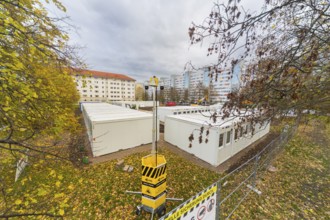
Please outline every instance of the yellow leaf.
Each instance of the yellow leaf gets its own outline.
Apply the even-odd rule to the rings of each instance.
[[[65,213],[63,209],[60,209],[59,212],[60,215],[64,215],[64,213]]]
[[[62,174],[61,176],[60,174],[58,177],[59,180],[62,180],[63,178]]]
[[[56,187],[58,187],[62,184],[60,183],[62,182],[58,181],[55,183]]]
[[[47,194],[47,191],[45,189],[41,188],[39,188],[38,191],[37,195],[39,196],[43,196]]]
[[[55,172],[54,170],[51,170],[49,175],[52,176],[56,173]]]
[[[64,193],[58,193],[54,195],[55,198],[59,198],[64,196]]]
[[[16,205],[20,205],[22,202],[23,201],[19,199],[18,198],[15,202]]]

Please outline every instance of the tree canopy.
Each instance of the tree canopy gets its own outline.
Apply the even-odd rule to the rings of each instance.
[[[39,0],[27,0],[23,1],[9,0],[0,0],[0,124],[0,149],[24,153],[28,148],[30,153],[55,153],[47,150],[47,145],[52,146],[56,145],[53,141],[48,143],[46,141],[66,130],[71,131],[77,127],[77,121],[74,115],[74,107],[79,97],[72,78],[67,72],[69,67],[80,65],[79,58],[75,57],[74,48],[68,45],[68,36],[61,25],[62,18],[53,18],[49,16],[45,8]],[[59,10],[65,11],[65,8],[56,0],[52,0]],[[40,141],[42,137],[45,141]]]
[[[66,159],[70,158],[66,147],[76,139],[76,133],[80,128],[74,112],[79,99],[73,78],[69,73],[71,67],[82,67],[80,60],[76,55],[75,48],[68,45],[68,36],[63,25],[63,18],[51,18],[40,0],[0,0],[0,162],[0,190],[1,194],[0,203],[0,218],[42,216],[59,217],[63,216],[63,211],[56,212],[47,210],[33,208],[29,202],[24,202],[28,209],[15,209],[22,203],[20,199],[12,203],[10,197],[16,193],[10,193],[14,184],[14,166],[18,159],[26,155],[30,156],[29,161],[36,161],[41,158],[50,159],[54,158]],[[50,1],[60,10],[65,11],[64,7],[56,0]],[[31,196],[26,191],[24,196]]]
[[[301,112],[307,109],[312,109],[329,113],[330,105],[330,82],[329,78],[330,66],[329,62],[330,48],[330,5],[328,0],[278,0],[272,1],[266,0],[257,12],[252,12],[244,8],[240,0],[230,0],[226,3],[215,3],[209,15],[201,25],[193,24],[189,29],[191,44],[198,44],[207,40],[211,42],[207,50],[207,56],[217,55],[217,63],[208,67],[211,75],[229,71],[233,77],[235,64],[244,63],[241,73],[239,89],[229,94],[229,100],[222,109],[222,117],[226,117],[243,108],[251,110],[248,119],[253,120],[264,121],[274,117],[284,115],[291,111]]]

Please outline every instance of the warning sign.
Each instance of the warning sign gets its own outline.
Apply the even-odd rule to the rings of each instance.
[[[212,211],[213,207],[214,209],[215,204],[215,200],[213,199],[211,199],[208,203],[207,207],[207,211],[209,212]]]
[[[197,218],[198,220],[202,220],[204,217],[207,211],[206,212],[206,207],[205,206],[201,206],[198,211],[197,214]]]
[[[216,213],[216,198],[217,186],[218,185],[214,184],[205,190],[197,194],[182,204],[177,208],[173,210],[161,218],[159,219],[164,220],[175,220],[180,218],[180,220],[207,220],[211,219],[211,220],[215,219]]]

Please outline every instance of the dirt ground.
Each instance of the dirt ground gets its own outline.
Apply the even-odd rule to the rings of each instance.
[[[158,147],[165,148],[182,157],[200,166],[215,172],[221,173],[235,169],[237,167],[253,156],[256,152],[260,151],[260,150],[274,139],[277,135],[271,133],[265,136],[261,139],[249,146],[232,157],[220,165],[216,167],[213,166],[200,159],[193,155],[188,153],[173,145],[164,141],[164,134],[160,132],[160,137],[158,143]],[[125,150],[121,150],[121,151],[98,157],[93,158],[92,156],[90,160],[92,164],[96,164],[112,160],[117,160],[125,158],[125,157],[136,153],[145,152],[149,152],[151,149],[151,144],[148,144]]]

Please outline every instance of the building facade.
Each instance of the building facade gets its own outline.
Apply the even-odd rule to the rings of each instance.
[[[191,72],[189,72],[189,97],[191,101],[196,102],[201,99],[205,97],[205,89],[206,91],[209,85],[209,76],[207,69],[202,69],[202,70]]]
[[[207,96],[209,101],[213,103],[223,103],[228,100],[227,95],[231,92],[238,86],[239,80],[237,80],[240,74],[241,66],[237,66],[234,70],[234,77],[231,76],[229,71],[225,71],[220,74],[211,76],[210,77],[209,70],[206,68],[195,71],[186,71],[185,73],[181,74],[172,75],[168,78],[162,78],[162,81],[167,83],[165,87],[170,92],[170,88],[175,88],[180,94],[180,98],[183,99],[184,92],[188,90],[189,97],[187,101],[196,102],[201,99]],[[209,93],[211,95],[205,95]],[[168,92],[165,94],[170,94]]]
[[[135,99],[135,82],[136,80],[132,78],[125,75],[91,70],[77,70],[72,74],[75,80],[78,92],[80,93],[80,100],[83,101],[134,101]]]
[[[212,77],[211,83],[211,91],[210,100],[213,102],[219,102],[223,103],[227,101],[228,100],[227,96],[232,90],[232,83],[231,76],[229,71],[225,72],[223,72],[217,76],[215,76],[215,73]]]

